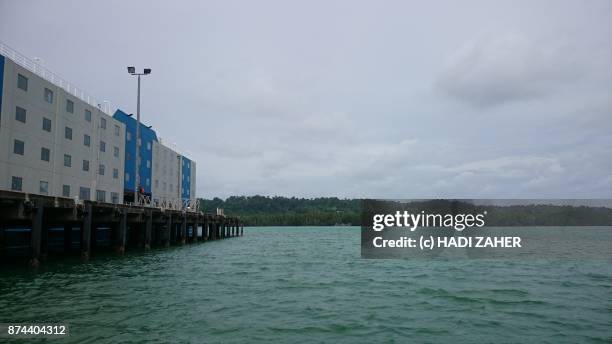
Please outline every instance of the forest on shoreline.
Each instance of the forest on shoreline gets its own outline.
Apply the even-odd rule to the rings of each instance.
[[[224,209],[225,214],[240,217],[247,226],[324,226],[345,225],[360,226],[361,222],[362,199],[341,199],[336,197],[304,198],[255,195],[257,196],[231,196],[224,200],[219,198],[209,199],[199,199],[201,209],[208,213],[213,213],[218,208]],[[426,210],[431,213],[476,213],[487,211],[487,225],[492,226],[584,226],[588,225],[603,226],[612,226],[612,209],[601,207],[547,205],[520,205],[506,206],[474,205],[463,201],[443,200],[430,200],[432,201],[414,202],[407,208],[416,211]],[[388,203],[391,208],[396,208],[397,204]]]
[[[325,197],[309,199],[304,198],[273,196],[231,196],[224,200],[219,198],[209,199],[200,199],[200,208],[207,212],[213,212],[218,208],[224,209],[225,214],[240,217],[245,224],[251,226],[315,226],[360,225],[361,199],[340,199],[336,197]]]

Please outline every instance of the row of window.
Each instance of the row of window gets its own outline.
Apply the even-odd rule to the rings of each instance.
[[[162,171],[162,175],[164,175],[164,177],[167,173],[167,166],[164,165]],[[169,175],[172,177],[174,176],[174,170],[171,166]],[[156,162],[155,166],[155,170],[157,173],[158,169],[158,165]],[[148,165],[147,167],[149,167]]]
[[[130,175],[127,171],[125,174],[125,181],[128,182],[130,181]],[[148,177],[146,180],[146,186],[150,186],[150,180]],[[139,181],[136,182],[139,184]]]
[[[11,185],[11,190],[21,192],[23,185],[23,178],[16,176],[12,176]],[[90,192],[90,188],[84,187],[79,187],[79,198],[85,200],[89,200],[91,195]],[[45,195],[49,195],[49,185],[48,181],[41,180],[39,183],[39,193]],[[96,201],[102,202],[106,202],[106,191],[102,190],[96,190]],[[62,185],[62,197],[71,197],[71,190],[70,185]],[[111,203],[119,203],[119,194],[115,192],[111,192]]]
[[[165,182],[163,182],[162,185],[162,191],[166,192],[167,186],[169,186],[169,192],[174,192],[174,186],[171,182],[169,185]],[[155,179],[155,188],[159,188],[160,184],[158,179]],[[187,196],[189,196],[189,189],[186,189],[185,191]],[[148,178],[147,180],[147,186],[148,184]]]
[[[65,127],[65,139],[72,140],[73,136],[73,130],[69,127]],[[91,139],[90,135],[84,134],[83,138],[83,142],[84,146],[91,147]],[[113,155],[115,158],[119,158],[120,152],[119,147],[115,146],[113,148]],[[106,152],[106,142],[101,140],[100,142],[99,149],[102,152]],[[43,129],[44,131],[48,126],[50,129],[50,125],[46,118],[43,118]],[[23,152],[19,154],[23,155]],[[18,141],[20,140],[15,140]]]
[[[15,139],[14,142],[14,148],[13,153],[19,155],[24,155],[25,148],[25,144],[23,141]],[[45,147],[41,147],[41,152],[40,159],[43,161],[50,162],[51,153],[50,149]],[[64,167],[72,167],[72,156],[68,154],[64,154]],[[99,164],[98,175],[105,175],[105,164]],[[89,160],[83,160],[82,169],[84,171],[89,171]],[[118,169],[114,167],[113,172],[113,178],[118,180]]]
[[[14,191],[22,191],[22,183],[23,181],[21,177],[12,176],[12,185],[11,189]],[[82,199],[90,199],[89,188],[82,187],[78,196]],[[48,194],[48,181],[40,181],[40,188],[39,192],[42,194]],[[70,197],[70,185],[63,185],[62,194],[63,197]],[[83,171],[89,171],[89,161],[83,159]],[[99,174],[104,175],[105,166],[102,163],[99,167]],[[118,178],[118,169],[113,169],[113,178]],[[105,201],[105,196],[101,197],[96,196],[96,201]],[[173,192],[174,187],[173,184],[169,184],[169,191]],[[155,179],[155,187],[159,189],[159,181]],[[163,182],[163,191],[166,191],[167,182]],[[105,195],[105,192],[100,190],[97,190],[97,194],[100,191],[102,195]],[[185,190],[188,197],[189,195],[189,190]],[[147,185],[149,185],[149,179],[147,179]],[[127,175],[126,178],[130,178]],[[86,190],[86,193],[82,192]],[[65,160],[66,163],[66,157]]]
[[[17,88],[22,90],[26,92],[28,91],[28,78],[21,74],[18,74],[17,79]],[[53,91],[47,88],[44,88],[44,100],[49,103],[53,103]],[[67,100],[66,106],[66,110],[70,109],[72,110],[68,112],[72,112],[74,108],[74,104],[71,100]]]
[[[28,78],[18,73],[17,87],[22,90],[27,92],[28,86]],[[53,91],[45,87],[44,92],[44,97],[45,101],[49,103],[53,103]],[[74,113],[74,103],[72,100],[66,99],[66,105],[65,110],[69,113]],[[91,122],[92,114],[90,110],[86,109],[84,111],[84,118],[87,122]],[[107,129],[107,122],[106,118],[100,117],[100,129]],[[117,125],[115,125],[115,136],[120,136],[120,127]],[[26,110],[17,106],[19,112],[20,110],[23,114],[23,121],[25,124],[25,114]]]
[[[162,185],[162,191],[166,191],[168,184],[165,182],[163,182]],[[169,185],[169,191],[172,192],[174,191],[174,186],[171,182]],[[155,179],[155,188],[159,188],[159,186],[160,184],[158,179]]]
[[[151,168],[151,162],[150,160],[146,160],[146,168],[149,169]],[[131,161],[131,157],[132,158],[130,154],[126,152],[126,161]]]
[[[127,131],[126,132],[126,141],[128,141],[128,142],[132,140],[132,137],[131,132]],[[151,142],[147,142],[147,146],[146,144],[147,150],[149,150],[149,152],[152,148]],[[142,140],[140,138],[138,141],[138,145],[140,148]]]
[[[27,113],[26,109],[22,108],[23,107],[16,106],[15,116],[15,120],[19,122],[26,123],[27,119]],[[50,118],[43,117],[42,126],[42,130],[49,132],[53,131],[52,130],[52,123]],[[69,127],[65,127],[65,137],[68,139],[72,139],[72,129]],[[115,125],[115,135],[118,136],[120,135],[120,127],[117,125]],[[100,119],[103,120],[104,126],[106,128],[106,120],[103,118]]]
[[[169,185],[165,182],[163,182],[162,185],[162,191],[166,192],[167,186],[169,186],[169,192],[174,192],[174,186],[173,184],[169,184]],[[156,179],[155,182],[155,187],[158,188],[159,188],[159,180]],[[188,197],[190,193],[188,189],[186,189],[185,192]],[[179,191],[178,189],[175,191]]]

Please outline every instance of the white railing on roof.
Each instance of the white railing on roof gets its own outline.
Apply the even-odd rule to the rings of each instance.
[[[70,94],[110,115],[110,103],[103,101],[101,102],[96,99],[74,85],[68,82],[59,76],[38,63],[15,50],[2,42],[0,42],[0,54],[12,60],[17,64],[39,76],[46,80],[63,89]]]

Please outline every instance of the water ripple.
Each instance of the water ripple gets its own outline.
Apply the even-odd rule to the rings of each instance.
[[[355,228],[306,228],[248,228],[245,237],[141,253],[132,252],[123,257],[101,255],[84,264],[72,259],[46,263],[38,273],[20,269],[4,269],[0,271],[0,322],[68,322],[71,327],[68,342],[80,343],[255,342],[383,342],[387,343],[422,342],[493,342],[497,338],[504,342],[609,342],[612,335],[610,323],[612,274],[610,261],[540,261],[434,260],[428,261],[362,260],[359,254],[359,230]]]

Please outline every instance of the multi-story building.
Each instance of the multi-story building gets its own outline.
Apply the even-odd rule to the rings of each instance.
[[[123,199],[125,139],[125,125],[109,116],[97,106],[93,106],[65,89],[11,59],[0,55],[0,147],[0,189],[105,202],[121,203]]]
[[[0,190],[6,190],[113,203],[133,202],[135,187],[152,205],[170,204],[174,207],[183,207],[195,201],[195,162],[162,144],[155,131],[141,122],[140,129],[138,180],[136,180],[136,118],[119,109],[111,117],[107,109],[51,72],[39,66],[0,43]]]
[[[164,145],[159,142],[155,142],[153,146],[153,156],[155,161],[152,174],[153,180],[153,191],[157,200],[178,199],[180,198],[180,177],[181,155],[170,148]]]
[[[158,141],[153,144],[153,155],[154,167],[152,172],[153,184],[153,191],[154,199],[159,201],[176,199],[180,199],[184,201],[195,200],[195,182],[196,164],[195,162],[180,154]]]
[[[136,164],[136,125],[136,121],[132,116],[119,109],[114,113],[113,118],[121,122],[126,126],[125,139],[125,152],[126,150],[124,165],[124,190],[125,200],[130,202],[134,200],[134,193],[136,184],[143,189],[143,194],[149,198],[151,195],[151,171],[153,158],[152,153],[153,142],[157,142],[157,135],[153,130],[141,123],[140,124],[140,133],[139,151],[140,163],[138,176],[135,172]],[[136,180],[137,176],[140,180]]]
[[[195,162],[162,143],[155,131],[141,122],[140,127],[140,150],[139,178],[138,187],[143,189],[143,194],[155,204],[166,202],[176,202],[195,201]],[[125,181],[124,193],[127,201],[133,200],[135,174],[136,163],[134,159],[136,148],[135,140],[136,134],[136,120],[133,115],[127,114],[121,110],[117,110],[113,117],[126,125]]]

